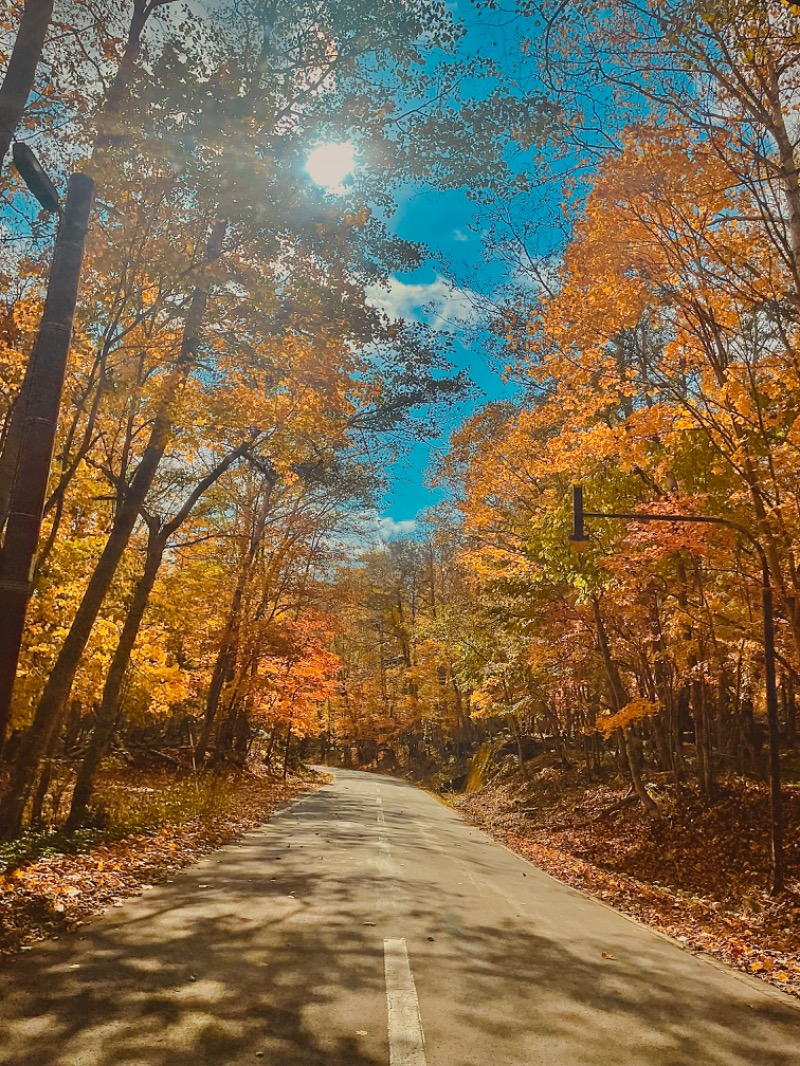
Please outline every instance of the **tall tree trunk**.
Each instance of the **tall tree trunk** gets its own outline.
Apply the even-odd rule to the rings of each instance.
[[[521,734],[516,714],[512,713],[509,716],[512,732],[516,743],[519,767],[525,779],[530,781],[530,774],[525,760]]]
[[[598,599],[595,595],[592,599],[594,616],[597,630],[598,643],[607,677],[613,707],[615,712],[619,712],[629,701],[616,664],[611,653],[606,627],[601,613]]]
[[[234,591],[208,691],[202,731],[195,752],[196,762],[203,763],[206,757],[223,689],[227,678],[235,666],[235,654],[236,638],[241,621],[241,611],[244,597],[263,536],[273,491],[276,479],[272,476],[267,479],[261,504],[252,528],[247,549]]]
[[[694,723],[698,781],[703,797],[710,802],[715,796],[715,777],[713,763],[710,716],[707,704],[707,696],[705,682],[700,678],[694,678],[691,683],[691,704]],[[693,655],[690,659],[690,667],[695,666],[697,661]]]
[[[286,781],[288,773],[289,755],[292,736],[292,726],[293,722],[291,716],[287,725],[286,740],[284,750],[283,781]]]
[[[614,709],[617,713],[627,704],[628,700],[618,669],[611,653],[608,637],[598,599],[595,595],[592,600],[599,645],[609,684]],[[616,732],[622,758],[628,768],[635,793],[646,810],[650,814],[658,813],[658,806],[649,795],[642,781],[638,747],[627,729],[617,729]]]
[[[631,729],[617,729],[617,736],[621,755],[628,767],[634,791],[648,814],[658,814],[658,806],[648,793],[644,785],[641,774],[640,746],[638,740]]]
[[[2,166],[32,90],[46,35],[52,18],[53,0],[26,0],[6,73],[0,88],[0,168]]]
[[[144,570],[134,591],[119,640],[106,679],[101,703],[86,754],[79,769],[66,826],[67,831],[73,831],[79,827],[84,817],[92,792],[97,769],[111,742],[118,717],[120,695],[133,650],[166,548],[168,541],[187,518],[203,494],[244,451],[244,445],[230,453],[198,483],[178,513],[168,522],[162,525],[155,520],[149,520],[149,531]]]
[[[79,769],[66,826],[68,832],[80,827],[91,797],[97,770],[110,745],[118,715],[120,694],[133,649],[164,554],[166,540],[154,524],[151,528],[144,570],[136,586],[117,646],[106,678],[100,707],[97,712],[95,727],[86,753]]]
[[[57,745],[57,737],[55,734],[51,739],[38,770],[37,777],[31,790],[32,795],[30,815],[30,825],[37,827],[41,825],[44,802],[52,779],[53,763]]]
[[[456,756],[461,757],[464,753],[469,741],[468,723],[469,719],[464,713],[464,705],[459,683],[451,668],[450,671],[450,682],[454,695],[454,712],[456,731]]]
[[[265,765],[271,768],[271,764],[273,753],[277,738],[278,730],[278,726],[272,726],[263,759]]]
[[[32,85],[43,42],[52,14],[53,0],[27,0],[10,64],[0,91],[0,167],[3,162]],[[102,176],[95,164],[99,153],[112,143],[114,126],[127,90],[137,71],[137,62],[141,52],[143,31],[152,13],[173,0],[135,0],[124,51],[100,112],[89,168],[102,181]],[[0,454],[0,531],[7,520],[9,501],[15,475],[19,462],[22,431],[34,362],[30,359],[19,392],[12,407],[6,434]],[[15,67],[15,56],[18,46],[23,51]],[[3,101],[8,85],[6,106]]]
[[[41,765],[37,784],[33,792],[30,815],[30,823],[32,828],[41,828],[43,823],[43,816],[44,804],[53,777],[53,757],[46,757]]]
[[[794,278],[796,296],[800,301],[800,182],[794,142],[787,128],[782,101],[783,93],[791,94],[792,90],[782,88],[778,71],[773,62],[768,62],[769,89],[768,102],[770,113],[769,130],[777,145],[780,162],[779,174],[788,210],[788,231],[792,255],[791,267]]]
[[[76,672],[93,627],[115,575],[168,443],[173,423],[175,407],[196,361],[201,326],[208,298],[207,285],[198,285],[194,291],[185,323],[179,356],[166,381],[160,406],[156,414],[148,441],[130,484],[123,492],[105,548],[91,577],[72,624],[46,684],[31,726],[23,740],[0,809],[0,837],[9,838],[19,832],[25,807],[43,755],[58,724],[64,704],[69,697]],[[206,265],[219,257],[226,229],[224,220],[214,224],[206,249]]]
[[[784,682],[786,716],[786,742],[789,748],[793,750],[796,746],[797,738],[797,722],[795,681],[793,675],[786,675]]]
[[[141,54],[143,33],[150,17],[156,9],[169,5],[174,0],[134,0],[125,46],[115,75],[108,88],[98,119],[98,125],[92,156],[94,162],[99,153],[111,145],[119,137],[119,132],[115,127],[126,93],[138,70],[138,61]]]

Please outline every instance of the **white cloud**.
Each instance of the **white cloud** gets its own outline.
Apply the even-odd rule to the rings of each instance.
[[[464,233],[461,229],[457,228],[452,232],[453,239],[459,242],[466,242],[470,240],[470,234]]]
[[[475,304],[471,290],[454,287],[438,274],[434,281],[426,284],[405,283],[395,276],[391,276],[388,287],[370,286],[368,290],[368,298],[371,304],[383,311],[392,319],[405,319],[417,322],[428,321],[435,329],[470,324],[476,320]]]
[[[376,519],[375,526],[377,534],[380,540],[387,541],[399,537],[411,536],[415,532],[417,525],[417,520],[415,519],[397,521],[388,516],[381,516]]]
[[[364,553],[383,549],[389,542],[401,538],[413,536],[418,528],[418,519],[396,520],[388,516],[379,515],[374,509],[352,514],[350,523],[341,527],[327,538],[328,544],[332,550],[341,554],[343,560],[357,562]]]
[[[352,523],[349,528],[343,528],[328,538],[331,548],[341,553],[346,560],[357,561],[364,553],[382,549],[388,543],[396,539],[413,536],[419,527],[417,519],[396,520],[388,516],[379,515],[374,509],[351,515]]]

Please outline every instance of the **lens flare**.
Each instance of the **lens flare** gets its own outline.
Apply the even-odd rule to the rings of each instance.
[[[344,179],[353,171],[355,163],[354,149],[352,144],[348,142],[322,144],[317,147],[309,154],[306,164],[306,170],[314,182],[330,191],[341,188]]]

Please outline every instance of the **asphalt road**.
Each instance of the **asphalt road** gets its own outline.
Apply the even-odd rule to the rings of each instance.
[[[282,813],[268,826],[96,920],[77,937],[41,945],[14,964],[0,980],[0,1063],[18,1066],[189,1066],[268,1063],[277,1066],[718,1066],[800,1066],[800,1012],[786,996],[701,959],[549,877],[462,821],[435,799],[398,780],[336,770],[336,782]]]

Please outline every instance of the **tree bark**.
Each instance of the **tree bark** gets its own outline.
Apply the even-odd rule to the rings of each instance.
[[[105,682],[102,699],[87,751],[79,770],[73,793],[70,812],[65,827],[71,833],[82,824],[92,793],[97,770],[110,745],[118,718],[120,695],[132,654],[167,545],[170,539],[187,518],[201,497],[245,450],[242,445],[223,459],[195,488],[179,512],[168,522],[162,525],[154,520],[150,520],[145,566],[135,589]]]
[[[71,833],[81,825],[90,800],[97,771],[112,739],[118,715],[120,694],[133,649],[164,554],[166,540],[154,524],[151,528],[144,570],[136,586],[117,646],[108,671],[93,733],[90,738],[88,749],[79,769],[65,828]]]
[[[592,599],[600,649],[609,683],[614,708],[617,713],[625,706],[628,700],[617,666],[611,654],[607,633],[597,597]],[[658,813],[657,805],[647,792],[642,780],[636,742],[632,741],[628,729],[617,729],[616,732],[623,762],[627,765],[634,791],[649,815]]]
[[[769,100],[771,124],[769,131],[772,135],[778,149],[780,164],[780,177],[788,210],[788,230],[793,261],[792,268],[797,296],[800,301],[800,182],[794,144],[787,129],[782,102],[782,90],[778,71],[771,61],[768,65],[770,88]]]
[[[512,731],[516,744],[518,756],[519,767],[525,779],[529,781],[530,777],[524,755],[521,733],[519,727],[516,715],[512,712],[509,716]]]
[[[287,727],[286,740],[284,750],[283,781],[286,781],[288,773],[288,764],[291,740],[292,738],[292,718],[290,717]]]
[[[592,598],[594,616],[597,629],[598,642],[608,681],[614,711],[618,712],[627,704],[628,700],[617,666],[612,656],[605,625],[600,609],[599,601],[596,596]]]
[[[715,793],[715,777],[713,763],[711,729],[706,697],[706,686],[702,679],[696,678],[691,681],[691,699],[692,715],[694,722],[695,740],[698,780],[703,797],[709,802],[713,801]],[[697,665],[693,655],[690,660],[690,666]]]
[[[125,49],[114,77],[108,89],[103,107],[98,118],[98,127],[88,168],[95,173],[98,154],[113,142],[113,127],[128,88],[135,75],[142,44],[142,34],[153,11],[173,0],[134,0],[133,9]],[[34,366],[34,356],[32,355],[10,414],[7,432],[0,455],[0,531],[7,520],[9,498],[20,455],[22,430]],[[27,42],[23,44],[27,65],[31,62],[35,34],[41,33],[43,42],[52,14],[53,0],[27,0],[25,6],[14,52],[24,36]],[[17,104],[9,104],[4,115],[3,94],[12,76],[14,57],[14,53],[0,91],[0,167],[8,149],[14,130],[6,136],[6,129]],[[32,86],[35,69],[35,63],[30,75],[30,83],[20,106],[20,113],[13,125],[15,130]],[[17,86],[21,88],[27,67],[15,79]],[[36,58],[37,64],[42,46],[40,41]],[[29,24],[26,30],[26,18]]]
[[[70,347],[86,237],[94,194],[94,182],[85,175],[75,173],[70,179],[66,207],[56,240],[45,306],[27,372],[29,391],[21,418],[19,446],[26,459],[14,471],[8,498],[8,518],[0,562],[0,748],[5,739],[31,587],[31,577],[39,536],[59,417],[62,393]]]
[[[658,806],[648,793],[642,780],[638,745],[638,741],[629,729],[618,729],[617,734],[621,754],[628,767],[634,791],[648,814],[658,814]]]
[[[794,679],[792,675],[787,675],[784,680],[785,704],[786,736],[786,742],[788,747],[792,750],[796,747],[797,733],[796,696]]]
[[[32,90],[46,35],[52,19],[53,0],[26,0],[6,73],[0,88],[0,168],[2,166]]]
[[[202,731],[195,752],[195,759],[200,765],[205,761],[225,682],[235,664],[233,658],[235,653],[236,637],[240,626],[242,604],[265,528],[273,489],[276,482],[274,476],[267,479],[261,504],[253,526],[243,564],[238,576],[208,691]]]

